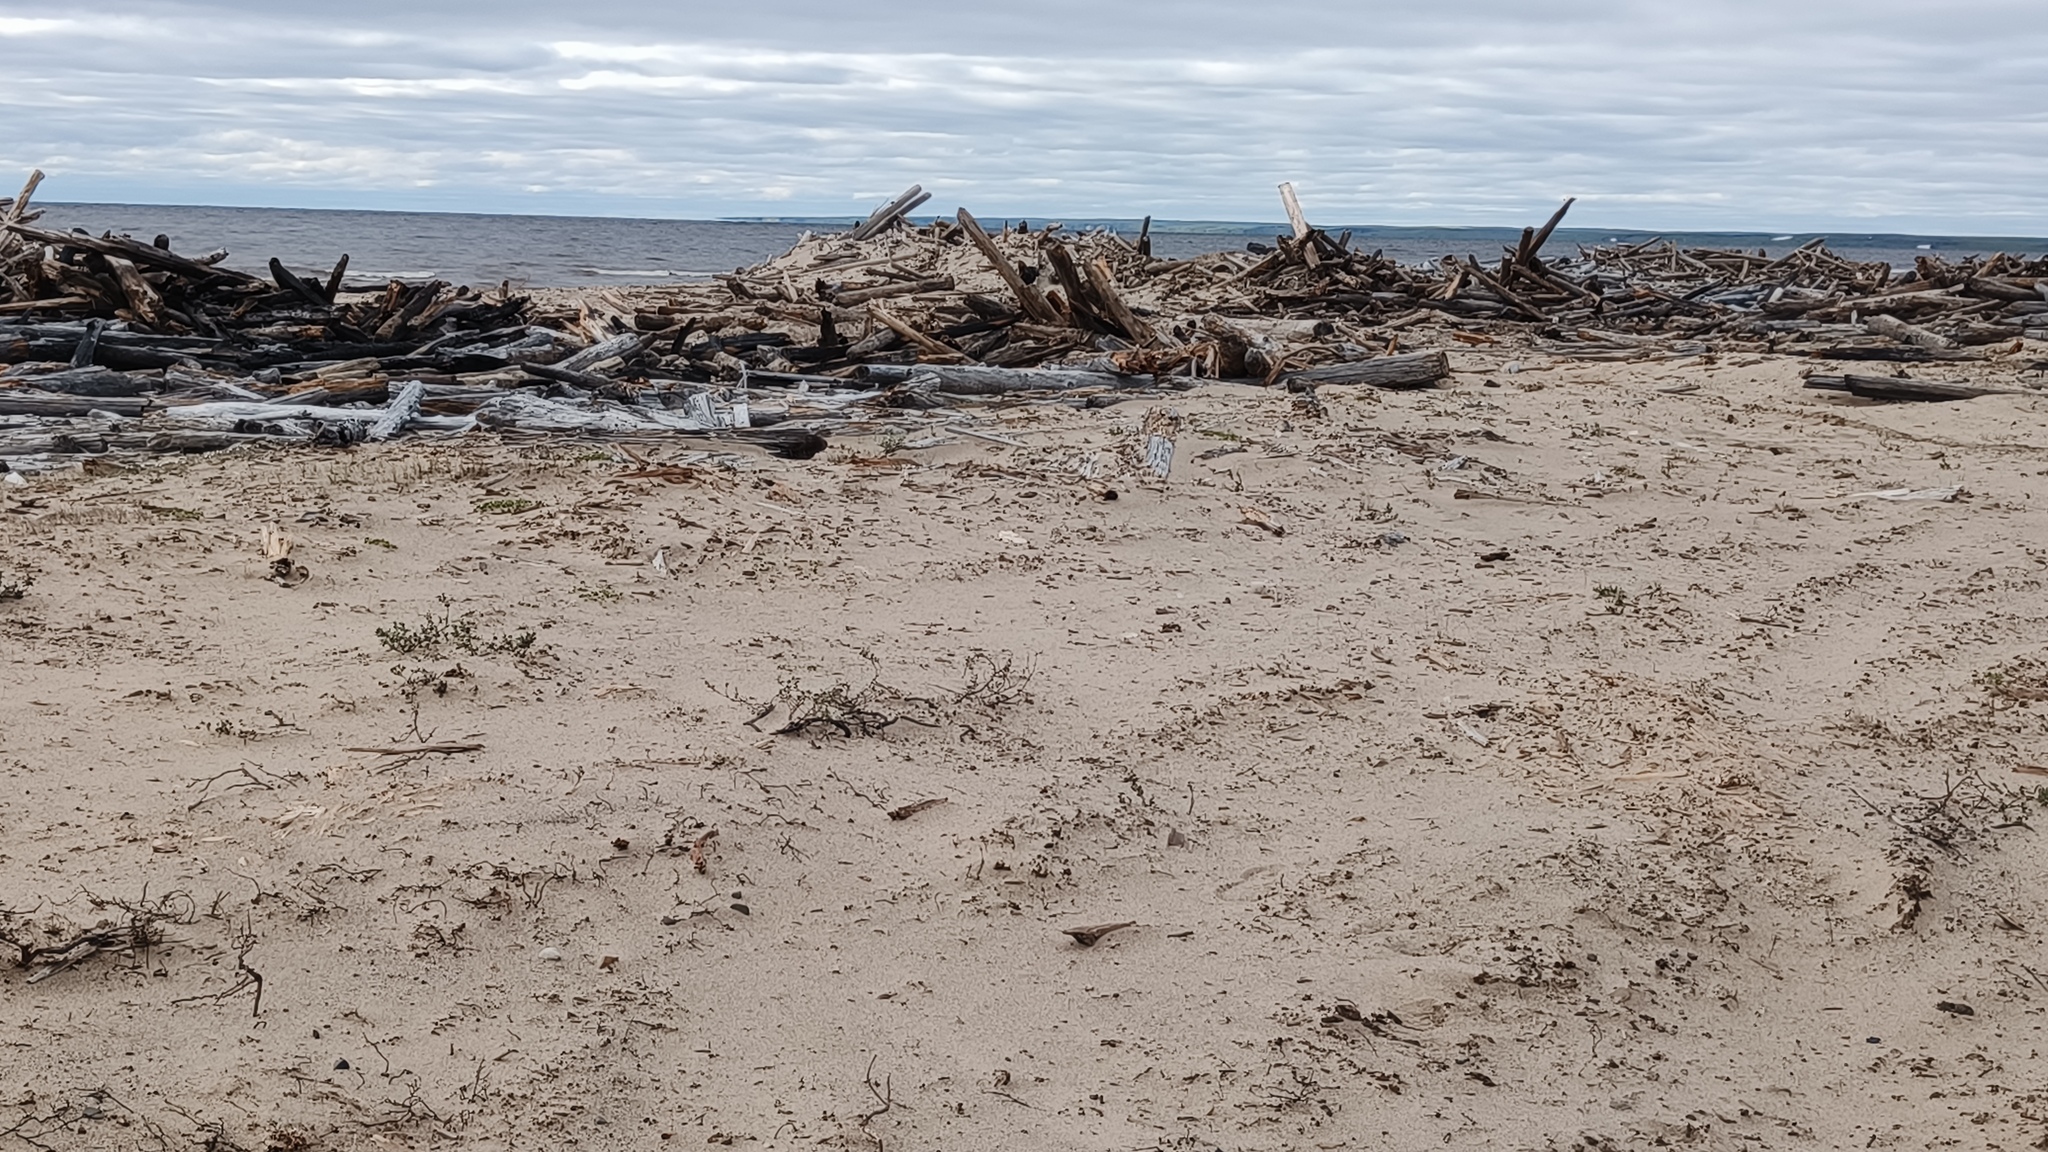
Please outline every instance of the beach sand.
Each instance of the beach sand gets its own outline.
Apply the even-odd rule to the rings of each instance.
[[[0,923],[20,950],[141,924],[150,944],[0,970],[0,1147],[290,1149],[422,1147],[1233,1149],[2035,1147],[2048,1131],[2042,1040],[2048,889],[2036,864],[2044,742],[2048,431],[2034,397],[1886,407],[1801,390],[1789,357],[1584,365],[1471,348],[1440,392],[1323,391],[1321,413],[1282,392],[1224,385],[1102,409],[1008,406],[980,431],[849,438],[815,461],[639,468],[601,446],[460,442],[105,462],[0,488],[0,567],[35,577],[0,619]],[[1181,414],[1171,478],[1145,480],[1127,461],[1148,407]],[[303,583],[269,581],[263,527],[289,535]],[[1086,947],[1065,931],[1128,921]]]

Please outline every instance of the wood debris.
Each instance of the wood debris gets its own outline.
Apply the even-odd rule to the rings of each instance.
[[[1061,223],[990,230],[967,209],[915,226],[907,214],[930,197],[914,186],[846,233],[808,234],[784,254],[716,279],[549,309],[523,296],[432,282],[350,283],[344,254],[329,271],[296,271],[271,258],[266,277],[225,267],[226,252],[183,257],[166,240],[42,230],[31,206],[41,174],[0,207],[0,459],[126,451],[188,452],[276,442],[342,446],[421,433],[548,434],[619,441],[664,439],[806,459],[827,447],[826,433],[900,410],[952,409],[978,398],[1039,393],[1082,404],[1101,394],[1182,390],[1201,379],[1280,384],[1313,397],[1316,386],[1434,387],[1452,371],[1442,348],[1507,344],[1581,360],[1667,358],[1738,350],[1900,362],[1979,360],[2026,337],[2048,338],[2048,259],[1921,257],[1911,272],[1841,259],[1817,239],[1779,256],[1653,241],[1541,255],[1571,201],[1494,261],[1449,254],[1433,265],[1404,265],[1313,226],[1290,185],[1281,189],[1291,234],[1238,251],[1167,261],[1111,230],[1069,232]],[[1877,394],[1856,376],[1849,392]]]

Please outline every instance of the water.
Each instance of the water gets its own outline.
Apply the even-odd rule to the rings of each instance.
[[[343,251],[350,255],[349,282],[435,278],[482,286],[509,281],[516,287],[579,287],[700,280],[781,253],[807,231],[840,230],[851,224],[845,219],[702,221],[515,215],[47,203],[43,227],[124,233],[147,240],[165,233],[180,254],[199,255],[224,246],[230,267],[263,274],[272,255],[297,271],[325,273]],[[1430,261],[1447,254],[1491,260],[1519,240],[1520,228],[1433,228],[1366,226],[1352,229],[1354,246],[1408,263]],[[1919,254],[1954,258],[2000,251],[2038,255],[2048,250],[2048,239],[1830,233],[1828,246],[1845,258],[1908,267]],[[1764,250],[1773,257],[1815,238],[1815,233],[1663,233],[1561,228],[1546,247],[1547,255],[1569,254],[1576,245],[1646,241],[1660,234],[1683,245]],[[1173,259],[1272,241],[1285,225],[1232,222],[1157,222],[1152,233],[1154,255]],[[1135,220],[1067,220],[1068,228],[1103,226],[1135,237]]]

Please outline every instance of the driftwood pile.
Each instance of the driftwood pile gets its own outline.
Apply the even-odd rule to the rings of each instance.
[[[1505,345],[1594,360],[1738,350],[1804,353],[1831,360],[1974,360],[2048,334],[2048,261],[2000,256],[1952,264],[1927,256],[1903,279],[1889,265],[1848,263],[1816,241],[1781,256],[1650,243],[1594,247],[1549,260],[1541,254],[1573,201],[1494,260],[1450,255],[1431,265],[1403,265],[1308,223],[1289,185],[1280,188],[1290,232],[1244,250],[1170,261],[1151,256],[1148,224],[1136,237],[1023,223],[991,232],[967,210],[915,226],[907,214],[930,198],[914,186],[845,234],[807,235],[785,254],[699,285],[584,296],[571,309],[443,283],[348,284],[346,255],[326,273],[298,273],[272,258],[267,278],[223,267],[224,251],[193,258],[127,237],[43,230],[30,204],[40,173],[12,200],[0,199],[0,458],[124,449],[189,452],[252,442],[354,443],[422,431],[470,430],[751,444],[801,459],[825,447],[821,432],[907,410],[953,408],[972,398],[1024,395],[1085,406],[1186,387],[1196,380],[1242,380],[1307,392],[1324,385],[1429,388],[1450,374],[1444,346]],[[1815,384],[1878,396],[1855,375]],[[1952,398],[1893,387],[1889,399]]]

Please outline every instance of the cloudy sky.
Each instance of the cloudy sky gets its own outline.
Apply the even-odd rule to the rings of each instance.
[[[1051,0],[1002,6],[947,0],[492,0],[0,2],[0,173],[42,166],[58,200],[430,209],[688,217],[858,213],[912,182],[988,214],[1273,220],[1275,181],[1292,178],[1318,220],[1367,224],[1518,224],[1541,216],[1565,194],[1581,197],[1573,223],[1606,227],[1885,230],[2048,236],[2048,12],[2039,0],[1456,0],[1397,4],[1358,0]]]

